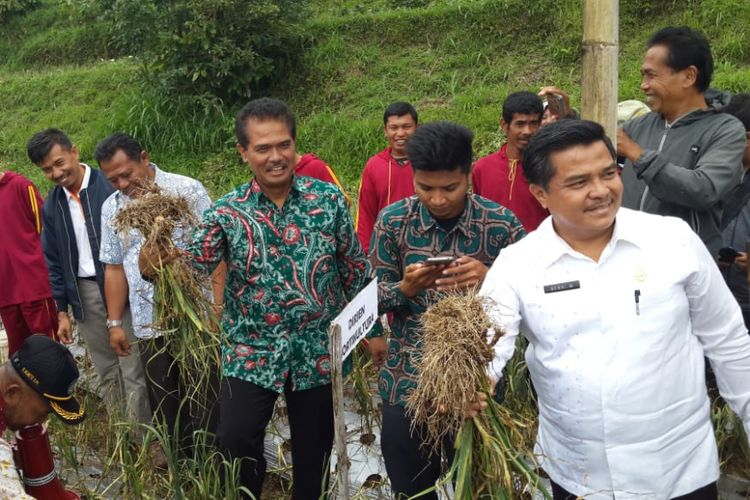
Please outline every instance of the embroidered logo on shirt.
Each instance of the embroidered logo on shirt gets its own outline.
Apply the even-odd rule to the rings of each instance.
[[[634,276],[636,282],[638,283],[642,283],[646,281],[647,275],[645,270],[642,266],[638,265],[635,269]]]
[[[692,145],[690,149],[691,153],[696,154],[698,154],[700,150],[700,146],[698,145]]]

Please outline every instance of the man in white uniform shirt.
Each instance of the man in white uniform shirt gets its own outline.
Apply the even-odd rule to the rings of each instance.
[[[498,344],[490,371],[496,379],[511,356],[519,330],[530,340],[526,358],[538,396],[539,422],[536,453],[553,483],[554,500],[582,497],[589,499],[716,499],[719,464],[704,376],[704,354],[712,364],[721,394],[742,420],[747,431],[750,427],[750,343],[740,311],[703,243],[683,220],[620,209],[623,188],[617,168],[614,148],[601,127],[594,122],[563,120],[541,129],[525,150],[523,165],[532,193],[552,215],[533,233],[502,251],[486,277],[481,292],[499,304],[491,314],[507,333]]]

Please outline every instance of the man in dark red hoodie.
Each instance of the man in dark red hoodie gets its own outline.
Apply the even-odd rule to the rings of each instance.
[[[521,222],[527,232],[535,230],[548,214],[531,193],[523,171],[521,160],[524,150],[530,139],[539,129],[543,112],[542,100],[534,93],[524,91],[510,94],[503,103],[500,126],[507,140],[498,151],[476,161],[472,172],[472,187],[474,193],[489,199],[511,210]]]
[[[408,140],[414,133],[418,125],[418,116],[414,106],[404,102],[394,102],[387,107],[384,113],[384,131],[389,143],[389,147],[370,158],[364,168],[360,182],[356,223],[357,235],[366,254],[369,253],[370,239],[377,216],[382,208],[414,194],[413,173],[406,154],[406,145]]]
[[[54,339],[58,327],[55,303],[52,297],[46,263],[42,252],[40,236],[42,226],[41,209],[43,201],[37,189],[28,179],[14,172],[0,172],[0,220],[2,220],[2,238],[0,238],[0,278],[5,285],[0,287],[0,315],[7,334],[9,355],[18,350],[25,339],[34,333],[42,333]]]

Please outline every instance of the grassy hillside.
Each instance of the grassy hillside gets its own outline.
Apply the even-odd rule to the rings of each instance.
[[[581,18],[581,3],[577,0],[560,0],[553,3],[540,0],[372,0],[313,0],[304,30],[305,46],[301,57],[286,74],[278,74],[260,93],[287,99],[300,118],[298,149],[315,152],[332,164],[352,194],[365,159],[385,145],[380,128],[383,107],[395,98],[415,103],[423,120],[452,119],[471,127],[476,135],[476,155],[483,155],[497,148],[502,139],[497,126],[500,103],[509,92],[553,84],[569,90],[575,106],[579,103]],[[44,190],[49,186],[25,158],[24,143],[32,133],[46,126],[65,128],[89,160],[95,143],[112,131],[123,129],[137,135],[152,153],[152,158],[167,169],[188,173],[204,181],[216,196],[248,176],[233,150],[232,117],[242,103],[173,102],[138,87],[132,77],[141,67],[137,57],[118,56],[104,34],[106,26],[84,1],[43,0],[43,7],[0,27],[0,157],[0,164],[28,174]],[[620,99],[638,97],[639,67],[645,40],[651,32],[667,24],[687,24],[704,30],[712,43],[718,65],[713,86],[737,91],[750,89],[750,35],[744,21],[750,18],[750,3],[725,0],[683,1],[663,0],[622,0],[621,5],[621,54]]]

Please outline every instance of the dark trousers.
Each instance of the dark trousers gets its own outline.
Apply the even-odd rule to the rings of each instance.
[[[435,485],[442,472],[440,451],[431,452],[423,446],[423,440],[419,432],[411,432],[411,419],[406,415],[404,407],[396,405],[390,405],[384,402],[383,405],[381,443],[382,452],[394,497],[399,500],[413,496]],[[452,463],[455,451],[451,440],[447,440],[441,445],[448,458],[448,462]],[[419,498],[427,500],[438,500],[438,494],[433,492]]]
[[[6,331],[8,343],[8,356],[19,350],[25,339],[33,334],[40,333],[57,340],[58,321],[55,301],[51,298],[11,305],[0,308],[0,318]]]
[[[302,391],[291,391],[291,384],[288,380],[284,391],[291,434],[291,449],[293,469],[292,498],[296,500],[317,500],[328,488],[329,461],[334,435],[332,390],[330,384]],[[266,461],[263,455],[265,430],[270,420],[278,393],[233,377],[225,377],[222,383],[219,424],[217,436],[220,447],[228,459],[243,458],[240,467],[240,483],[249,489],[256,499],[260,498],[266,470]]]
[[[198,392],[194,387],[188,387],[189,379],[180,372],[180,368],[165,348],[164,336],[142,341],[140,345],[145,374],[149,402],[156,422],[164,426],[168,432],[170,440],[182,456],[189,456],[192,451],[194,431],[201,430],[212,434],[216,432],[218,417],[219,373],[220,367],[217,367],[215,376]]]
[[[688,494],[673,498],[672,500],[718,500],[718,493],[716,483],[712,483]],[[575,500],[579,497],[571,493],[564,489],[554,482],[551,482],[553,495],[553,500]]]

